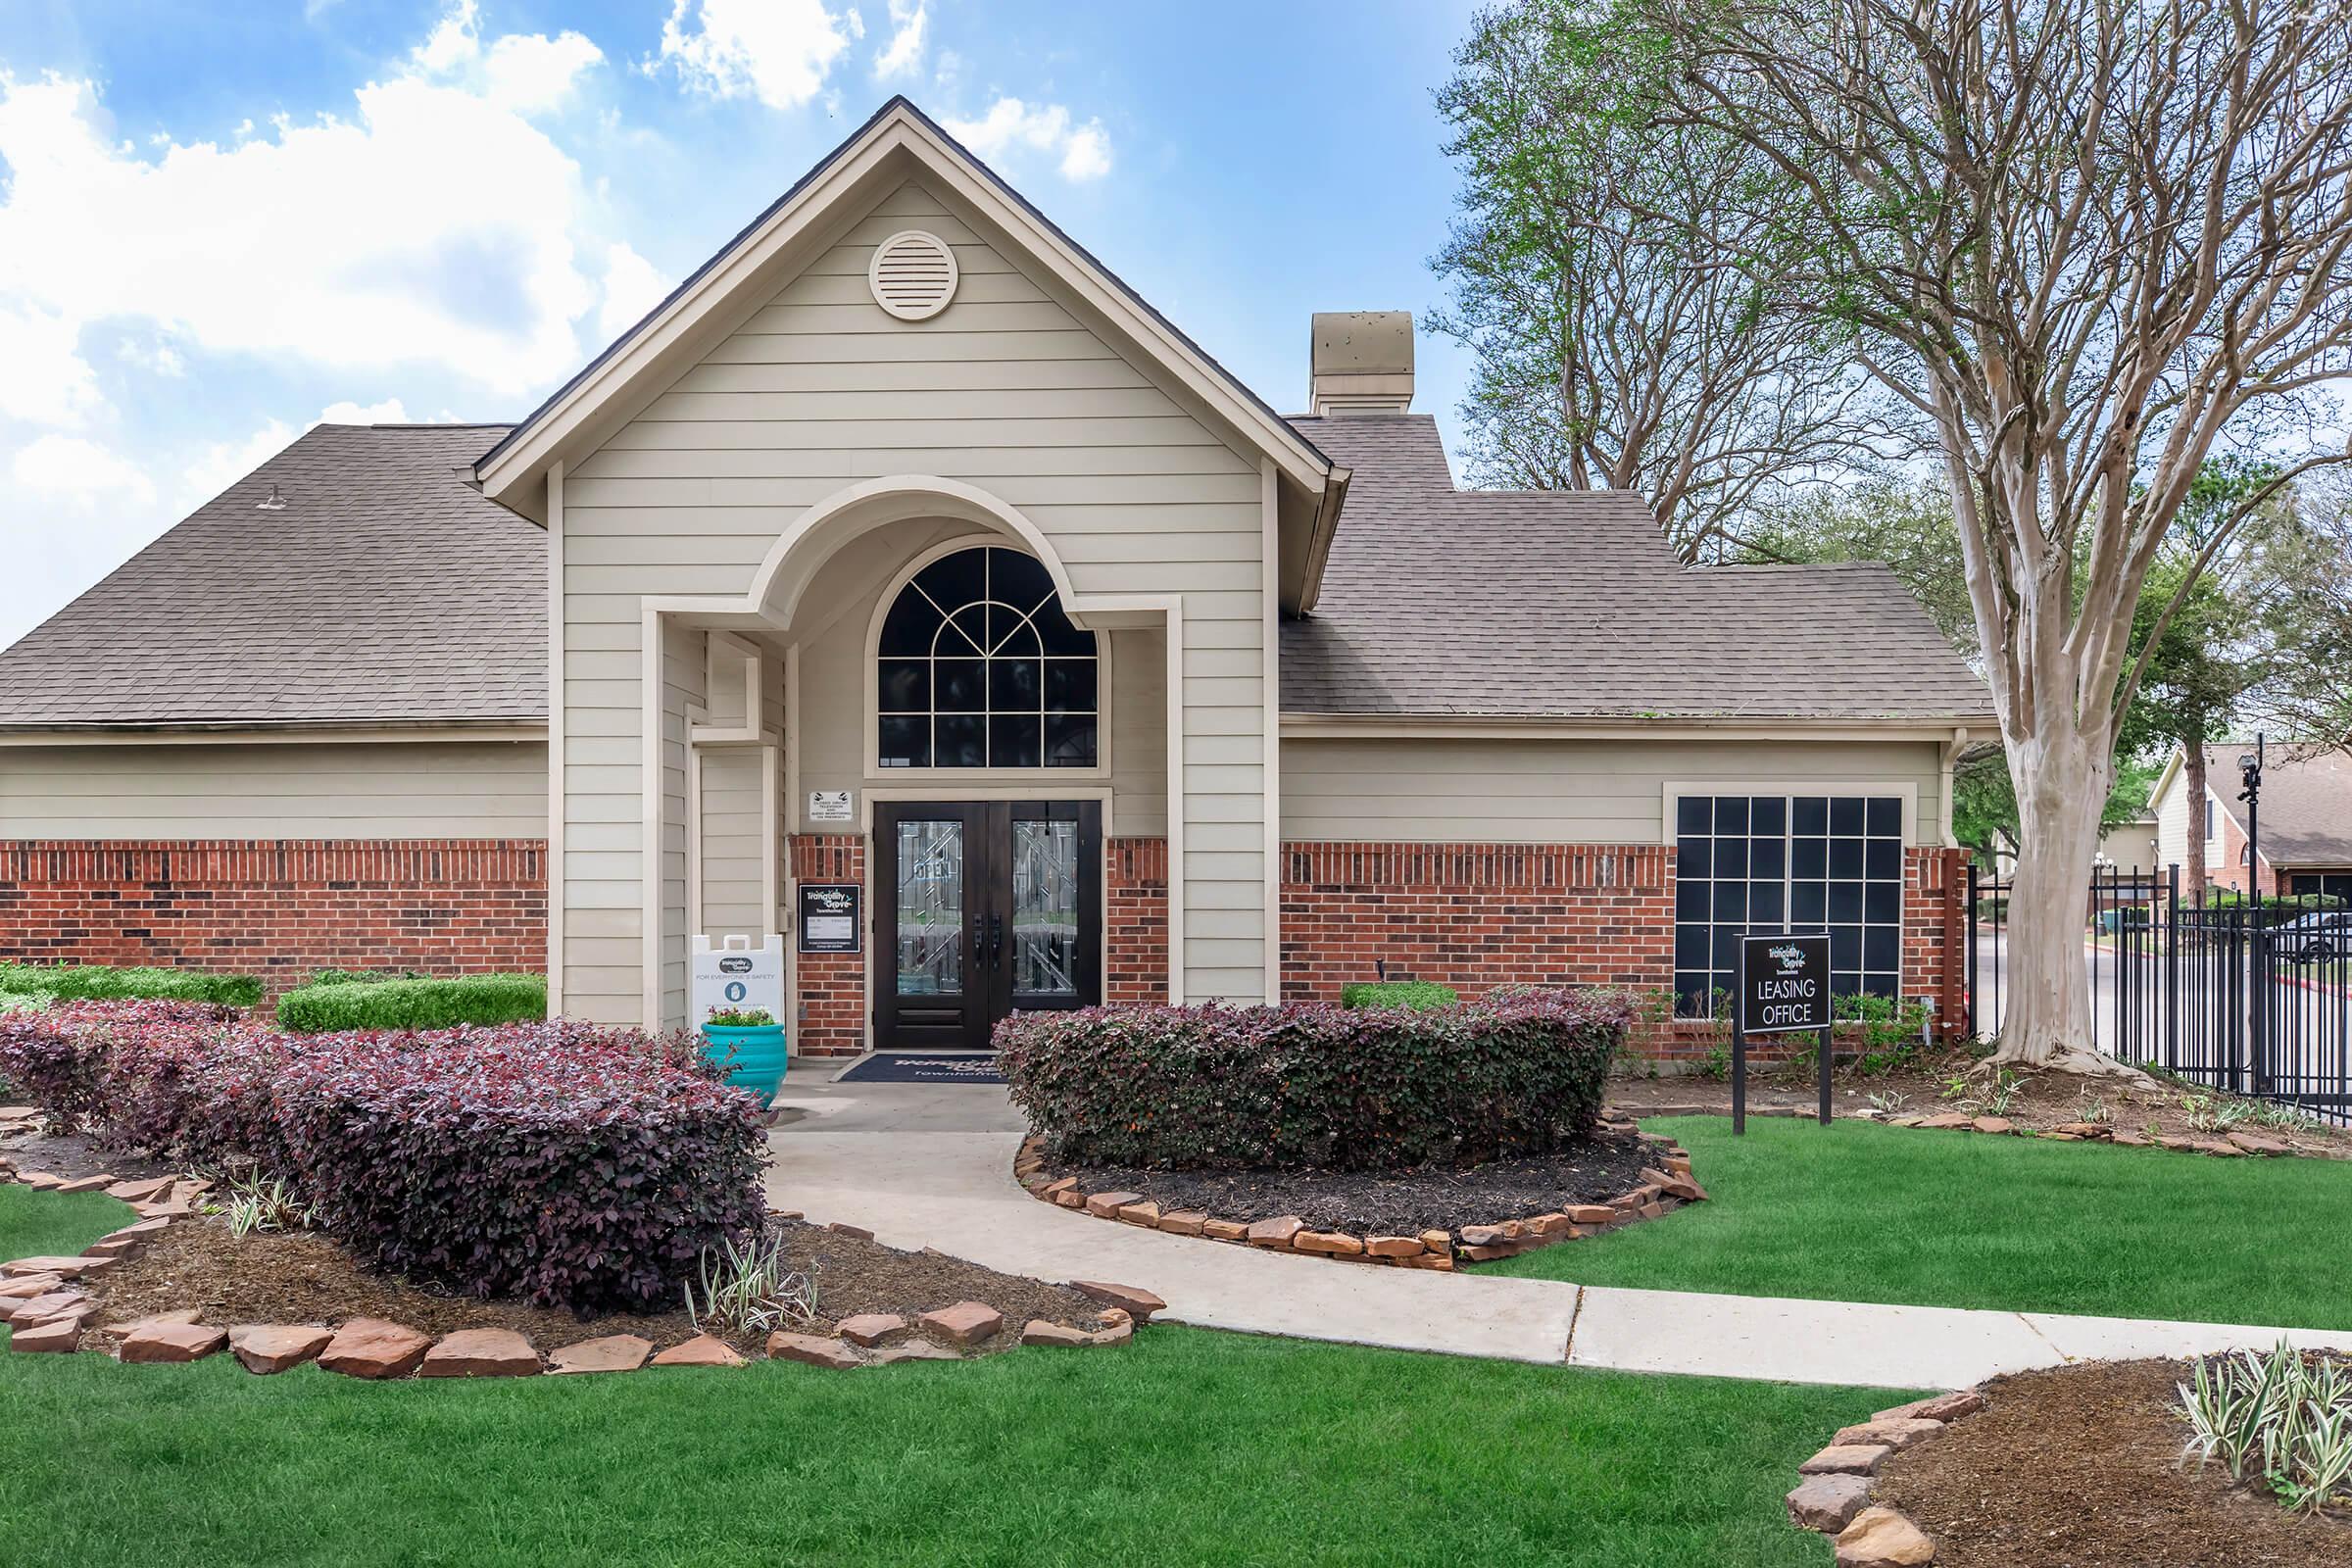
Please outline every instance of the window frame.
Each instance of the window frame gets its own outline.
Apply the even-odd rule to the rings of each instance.
[[[916,767],[882,766],[880,756],[880,636],[892,609],[913,579],[937,561],[972,549],[996,549],[1037,560],[1023,542],[998,533],[975,533],[940,541],[906,561],[882,587],[873,606],[862,649],[862,768],[869,787],[894,782],[932,780],[974,783],[1058,781],[1106,783],[1112,774],[1111,709],[1115,675],[1109,632],[1072,622],[1094,638],[1096,673],[1096,761],[1090,766],[1053,766],[1042,762],[1034,767],[944,767],[934,763]]]
[[[1681,804],[1685,798],[1779,798],[1788,803],[1799,797],[1838,799],[1896,799],[1899,803],[1897,897],[1895,963],[1892,968],[1895,997],[1903,996],[1902,936],[1910,877],[1908,853],[1919,845],[1919,787],[1917,782],[1834,780],[1763,780],[1680,783],[1671,781],[1664,788],[1660,837],[1666,847],[1679,850],[1681,835],[1678,829]],[[1783,928],[1797,930],[1826,929],[1849,923],[1823,919],[1818,925],[1793,923],[1788,914],[1794,871],[1793,857],[1782,868]],[[1669,912],[1670,945],[1679,943],[1682,919],[1679,904],[1684,877],[1680,853],[1676,857],[1676,906]],[[1701,1016],[1683,1012],[1679,979],[1669,979],[1677,1023],[1702,1022]],[[1679,961],[1680,952],[1670,946],[1670,976],[1689,972]],[[1711,934],[1719,923],[1710,909],[1705,923]],[[1856,973],[1889,972],[1861,963]],[[1865,919],[1854,923],[1865,930],[1884,923]],[[1784,840],[1793,831],[1792,814],[1784,831]],[[1717,972],[1711,960],[1707,972]]]

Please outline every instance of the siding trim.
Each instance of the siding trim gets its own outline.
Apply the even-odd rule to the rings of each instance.
[[[549,670],[547,856],[545,859],[548,1014],[560,1018],[564,1009],[564,819],[566,812],[564,729],[565,696],[564,657],[564,464],[559,460],[548,468],[548,551]]]
[[[1263,913],[1264,973],[1263,998],[1271,1004],[1281,996],[1281,910],[1282,905],[1280,783],[1280,707],[1279,494],[1276,470],[1271,459],[1261,459],[1261,644],[1264,893]]]

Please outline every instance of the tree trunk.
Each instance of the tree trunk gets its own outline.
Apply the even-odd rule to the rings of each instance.
[[[2209,872],[2205,858],[2208,788],[2206,750],[2201,736],[2183,738],[2184,758],[2183,779],[2187,812],[2184,862],[2184,872],[2193,907],[2202,908],[2205,905]]]
[[[2083,942],[2089,870],[2095,858],[2112,762],[2105,746],[2078,732],[2071,714],[2053,715],[2039,727],[2052,732],[2012,739],[2008,753],[2020,814],[2020,853],[2007,911],[2006,1008],[1992,1061],[2096,1072],[2125,1070],[2093,1048],[2090,984]]]

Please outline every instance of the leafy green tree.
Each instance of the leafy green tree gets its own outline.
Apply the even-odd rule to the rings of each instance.
[[[1740,521],[1826,475],[1909,448],[1886,422],[1886,403],[1851,357],[1849,335],[1836,325],[1799,319],[1773,307],[1806,242],[1775,215],[1794,198],[1788,180],[1736,137],[1705,127],[1649,125],[1640,85],[1662,62],[1640,38],[1576,24],[1592,8],[1575,0],[1531,0],[1480,14],[1455,56],[1455,74],[1437,98],[1461,173],[1460,215],[1434,264],[1450,285],[1450,304],[1432,320],[1478,356],[1465,406],[1471,473],[1482,483],[1516,488],[1630,490],[1642,496],[1685,561],[1716,560],[1738,545]]]

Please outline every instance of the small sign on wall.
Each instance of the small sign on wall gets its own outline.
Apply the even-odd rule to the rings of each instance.
[[[855,818],[853,792],[848,790],[830,791],[817,790],[808,792],[807,818],[812,822],[854,822]]]
[[[853,883],[802,883],[798,893],[798,951],[805,954],[855,954],[861,951],[860,885]]]

